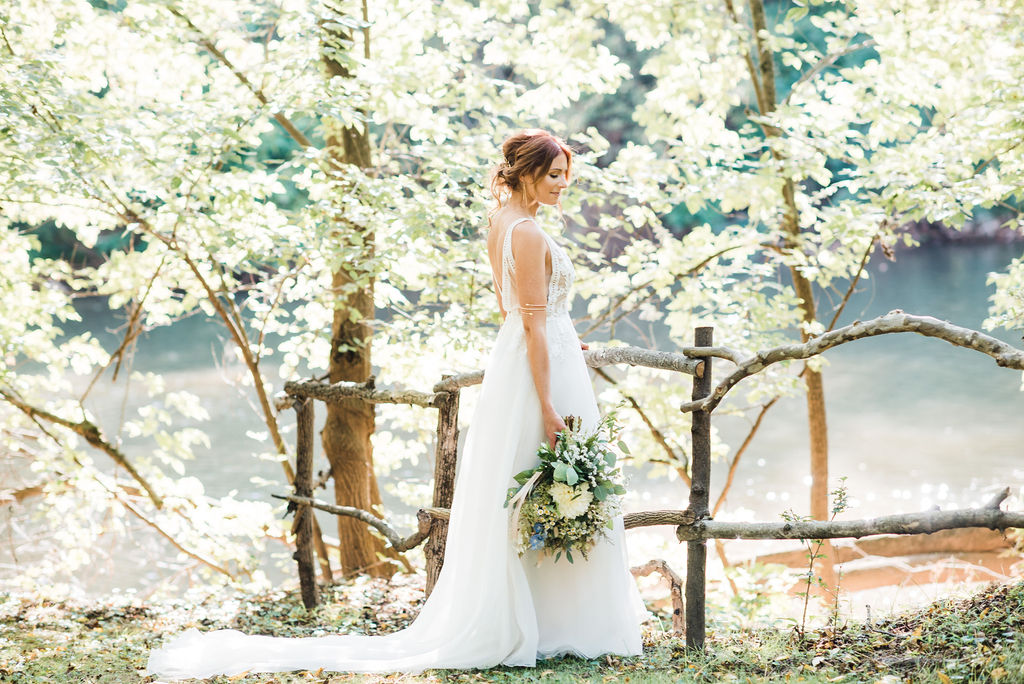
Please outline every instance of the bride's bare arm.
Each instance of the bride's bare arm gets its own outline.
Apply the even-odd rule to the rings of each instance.
[[[512,249],[516,266],[515,270],[517,291],[522,315],[529,364],[541,406],[544,430],[549,443],[554,446],[557,434],[566,425],[553,406],[550,389],[550,364],[547,350],[546,323],[547,284],[546,265],[547,244],[538,227],[530,222],[526,222],[512,235]]]

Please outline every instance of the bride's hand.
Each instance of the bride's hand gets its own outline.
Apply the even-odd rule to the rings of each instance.
[[[587,350],[589,349],[589,345],[581,340],[580,338],[579,342],[582,350]]]
[[[555,447],[558,433],[567,428],[564,420],[553,409],[544,412],[543,419],[544,430],[550,446],[553,448]]]

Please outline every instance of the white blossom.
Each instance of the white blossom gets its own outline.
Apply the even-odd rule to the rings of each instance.
[[[566,519],[576,518],[585,513],[593,500],[593,494],[586,484],[579,487],[573,487],[563,483],[556,482],[551,485],[549,492],[556,503],[559,516]]]

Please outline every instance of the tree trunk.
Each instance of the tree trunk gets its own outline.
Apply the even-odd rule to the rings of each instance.
[[[324,451],[330,465],[334,482],[335,504],[372,511],[381,502],[374,472],[370,438],[375,428],[375,409],[372,403],[354,398],[327,403],[327,418],[321,435]],[[334,274],[333,283],[337,298],[332,330],[329,376],[331,382],[347,381],[364,382],[370,378],[371,362],[370,354],[371,332],[366,323],[350,321],[349,311],[354,310],[367,319],[372,318],[372,284],[342,295],[344,286],[353,280],[344,268]],[[385,545],[368,531],[365,525],[351,518],[338,517],[338,531],[342,572],[347,575],[364,570],[375,576],[390,576],[393,571],[389,565],[380,565],[378,555],[384,551]]]
[[[348,260],[333,274],[332,287],[335,297],[328,372],[331,383],[343,381],[366,382],[371,378],[371,329],[367,322],[374,318],[374,276],[368,267],[375,253],[374,235],[372,230],[341,218],[336,233],[337,241],[357,256]],[[380,498],[373,467],[371,437],[375,428],[375,409],[372,403],[354,398],[327,404],[327,418],[321,435],[324,451],[330,465],[337,504],[373,511]],[[372,535],[362,522],[340,515],[337,522],[342,572],[346,575],[364,571],[374,576],[389,576],[394,573],[391,564],[378,561],[386,546],[380,539]],[[327,148],[339,172],[347,165],[370,167],[370,145],[366,129],[328,124],[324,125]],[[343,45],[351,45],[351,35],[342,35],[337,22],[325,21],[321,22],[324,46],[339,49]],[[322,60],[329,77],[350,77],[348,70],[324,50]],[[345,191],[343,182],[337,191],[340,196]]]
[[[828,496],[828,454],[827,421],[822,373],[805,366],[804,375],[809,434],[811,483],[810,500],[810,515],[817,520],[827,520],[829,511]],[[748,0],[758,60],[757,73],[751,73],[759,99],[759,108],[764,115],[776,109],[776,96],[773,53],[763,35],[767,30],[763,0]],[[795,185],[792,179],[786,179],[783,186],[784,215],[783,222],[786,250],[800,250],[800,233],[799,216],[795,198]],[[791,266],[790,270],[796,295],[801,299],[802,320],[806,325],[817,320],[815,301],[811,282],[795,267]],[[822,578],[829,587],[835,587],[831,545],[826,542],[822,549],[821,570]],[[774,126],[764,126],[765,137],[777,137],[782,133]],[[808,338],[806,330],[801,330],[801,341],[806,342]],[[774,156],[778,159],[782,155],[776,152]]]
[[[804,376],[809,435],[811,483],[810,494],[810,516],[816,520],[829,520],[828,482],[828,445],[827,422],[823,377],[820,371],[807,366],[805,361]],[[803,322],[810,323],[816,320],[815,306],[811,283],[795,269],[791,268],[795,289],[802,302]],[[834,591],[837,586],[834,564],[834,551],[830,542],[825,540],[820,549],[821,558],[818,562],[821,579],[828,588]],[[809,338],[806,332],[801,332],[801,342],[807,342]]]

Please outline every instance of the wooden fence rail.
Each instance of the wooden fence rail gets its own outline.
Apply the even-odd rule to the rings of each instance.
[[[946,511],[936,510],[877,517],[872,519],[844,521],[760,522],[720,522],[709,519],[697,521],[689,511],[672,510],[631,512],[624,515],[624,529],[664,525],[675,526],[677,539],[682,542],[711,539],[760,540],[791,539],[809,540],[843,538],[860,538],[873,535],[907,535],[930,534],[948,529],[981,528],[996,530],[1024,528],[1024,512],[1002,511],[1000,506],[1010,489],[1005,488],[993,500],[982,507]],[[271,495],[276,498],[308,506],[334,514],[354,517],[377,529],[397,551],[405,551],[420,545],[429,534],[430,520],[449,520],[449,508],[422,508],[418,510],[419,530],[407,536],[402,535],[384,521],[361,509],[332,504],[312,498],[289,495]]]

